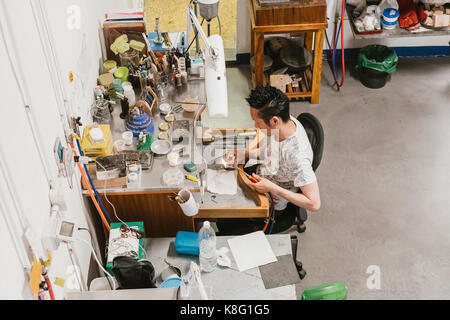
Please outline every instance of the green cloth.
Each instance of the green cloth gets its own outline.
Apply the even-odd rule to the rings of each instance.
[[[151,148],[151,144],[153,143],[154,139],[152,135],[148,134],[146,136],[145,143],[143,143],[140,141],[139,141],[137,146],[137,150],[150,150]]]

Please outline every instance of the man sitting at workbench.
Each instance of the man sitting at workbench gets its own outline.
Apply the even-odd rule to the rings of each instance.
[[[246,163],[247,159],[255,157],[260,158],[266,155],[263,163],[254,167],[246,168],[259,181],[254,183],[255,190],[261,193],[269,193],[273,195],[275,211],[274,218],[274,225],[270,227],[272,234],[284,231],[291,227],[295,219],[296,210],[295,205],[310,211],[318,211],[321,204],[318,183],[312,166],[313,158],[313,152],[306,133],[300,122],[289,114],[289,100],[286,95],[276,88],[269,86],[255,88],[251,91],[250,96],[246,99],[250,106],[250,113],[256,128],[262,129],[270,140],[276,140],[276,144],[268,144],[267,149],[247,149],[241,153],[236,151],[232,152],[238,163]],[[262,230],[266,222],[262,219],[221,219],[216,223],[220,234],[242,234]]]

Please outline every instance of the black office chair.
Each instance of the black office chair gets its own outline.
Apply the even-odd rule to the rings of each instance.
[[[313,160],[312,167],[315,172],[318,167],[322,158],[324,143],[324,133],[323,128],[319,120],[313,115],[309,113],[302,113],[297,118],[304,128],[310,142],[313,152]],[[287,207],[282,214],[275,219],[275,227],[271,233],[279,233],[287,230],[295,224],[299,233],[303,233],[306,229],[305,222],[307,219],[307,210],[299,207],[289,202]],[[301,193],[300,188],[298,193]]]
[[[315,172],[319,166],[322,159],[324,144],[324,131],[322,126],[319,120],[313,115],[309,113],[302,113],[297,118],[304,128],[306,132],[312,148],[313,152],[313,160],[312,167]],[[307,219],[307,211],[303,208],[295,206],[296,213],[295,216],[294,224],[297,225],[297,232],[302,233],[307,229],[304,223]],[[301,193],[301,190],[298,191]]]

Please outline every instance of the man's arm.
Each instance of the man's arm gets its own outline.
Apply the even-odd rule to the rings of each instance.
[[[315,212],[319,210],[321,205],[320,194],[318,185],[317,181],[302,187],[300,187],[302,193],[295,193],[291,191],[278,186],[278,187],[274,194],[278,195],[278,196],[283,198],[294,204],[307,210]]]
[[[294,204],[307,210],[315,212],[319,210],[321,205],[320,194],[318,185],[317,181],[307,185],[300,187],[302,193],[296,193],[289,190],[283,188],[268,180],[269,179],[262,178],[254,174],[255,177],[260,181],[254,184],[255,190],[261,193],[265,193],[270,192],[274,195],[281,197]]]

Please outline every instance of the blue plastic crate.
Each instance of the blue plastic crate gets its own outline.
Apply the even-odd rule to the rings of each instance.
[[[178,231],[176,237],[175,242],[175,246],[177,253],[182,254],[195,255],[199,255],[198,233],[192,232]]]

